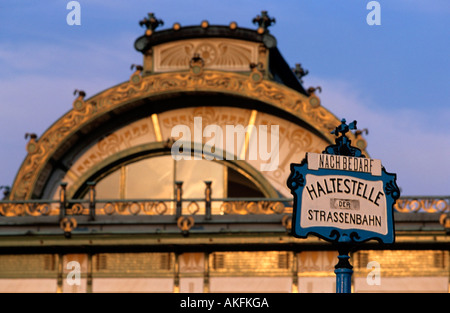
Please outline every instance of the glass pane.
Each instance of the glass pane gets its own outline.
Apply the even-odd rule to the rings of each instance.
[[[162,156],[142,160],[128,165],[126,167],[125,192],[125,198],[132,199],[169,199],[173,198],[173,190],[174,186],[173,177],[173,173],[174,161],[171,156]]]
[[[204,181],[211,181],[212,198],[224,198],[224,166],[216,162],[205,160],[181,160],[176,162],[176,181],[183,181],[182,190],[183,191],[182,195],[183,199],[191,199],[196,198],[205,199],[205,185]],[[198,205],[197,214],[205,214],[205,201],[196,201],[195,204],[184,200],[183,205],[183,214],[192,214]],[[212,214],[219,214],[222,202],[213,201],[212,204]]]
[[[264,195],[258,188],[254,183],[244,176],[233,169],[228,167],[228,197],[232,198],[243,197],[264,197]]]
[[[120,197],[120,169],[112,173],[107,176],[98,182],[96,186],[96,198],[99,199],[119,199]]]
[[[212,191],[212,198],[224,198],[224,166],[216,162],[205,160],[181,160],[176,162],[176,181],[183,181],[182,189],[183,191],[183,199],[196,198],[205,198],[205,185],[204,181],[212,181],[211,187]]]

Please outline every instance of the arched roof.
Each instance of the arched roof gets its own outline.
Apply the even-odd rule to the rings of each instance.
[[[328,143],[334,143],[334,138],[329,131],[339,124],[339,119],[321,105],[320,101],[314,92],[305,92],[299,81],[292,83],[292,71],[285,70],[287,65],[276,48],[276,42],[271,35],[243,29],[235,29],[220,27],[195,27],[177,30],[172,30],[152,33],[153,37],[143,36],[136,41],[136,48],[144,54],[144,65],[131,75],[130,80],[112,87],[86,99],[84,93],[80,93],[73,103],[73,108],[53,124],[38,139],[32,138],[27,146],[28,154],[19,170],[11,191],[10,199],[26,199],[39,198],[56,168],[65,173],[70,169],[61,160],[72,152],[75,156],[74,147],[81,151],[87,147],[88,142],[142,115],[164,112],[176,108],[195,106],[194,97],[211,97],[215,99],[214,104],[229,100],[229,106],[249,109],[269,114],[301,126]],[[193,48],[220,35],[234,41],[229,44],[245,48],[246,41],[263,45],[255,48],[250,46],[246,51],[237,49],[233,53],[249,53],[249,58],[255,58],[256,64],[245,69],[231,70],[224,64],[222,69],[219,64],[208,64],[198,54],[196,63],[195,54],[188,64],[164,70],[158,63],[167,49],[158,52],[158,48],[196,38],[203,41],[194,42]],[[364,150],[366,145],[364,140],[350,135],[356,145]],[[214,53],[230,52],[220,46]],[[156,141],[163,141],[168,138],[157,138]],[[257,52],[252,56],[251,48]],[[161,54],[158,59],[155,51]],[[175,98],[182,101],[170,101]],[[243,62],[248,59],[239,59]]]

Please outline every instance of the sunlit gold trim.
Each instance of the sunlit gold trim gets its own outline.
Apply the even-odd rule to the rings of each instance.
[[[157,114],[152,114],[151,117],[152,120],[155,133],[155,136],[157,141],[163,141],[161,131],[159,123],[158,116]]]
[[[293,293],[297,293],[299,292],[298,283],[298,254],[299,253],[293,252],[292,271],[292,288],[291,292]]]
[[[177,253],[175,253],[175,258],[174,273],[174,277],[173,292],[176,293],[180,293],[180,273],[179,258],[179,254]]]
[[[126,167],[124,166],[123,165],[120,169],[120,181],[119,190],[120,196],[119,194],[120,199],[125,199],[126,197]]]
[[[62,293],[63,291],[63,258],[61,254],[58,254],[58,258],[57,277],[57,286],[56,293]]]
[[[241,154],[240,157],[243,161],[244,160],[249,147],[249,144],[250,140],[256,120],[257,112],[256,110],[252,110],[249,121],[247,127],[248,130],[245,135],[245,141],[243,146],[241,150]]]
[[[223,169],[223,197],[226,198],[228,197],[228,166],[224,166]]]
[[[209,266],[210,258],[210,254],[209,252],[205,252],[204,255],[204,270],[203,289],[203,293],[209,293],[210,289],[210,271]]]
[[[75,181],[79,179],[79,178],[73,171],[69,169],[66,173],[71,179]]]

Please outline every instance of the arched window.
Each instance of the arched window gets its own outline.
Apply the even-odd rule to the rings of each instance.
[[[245,172],[233,168],[222,163],[206,160],[182,160],[176,161],[169,155],[164,155],[145,158],[122,164],[111,171],[99,177],[96,187],[96,198],[101,199],[174,199],[174,187],[176,181],[183,181],[183,199],[198,198],[204,198],[205,181],[211,181],[212,193],[213,198],[240,197],[265,197],[263,193]]]

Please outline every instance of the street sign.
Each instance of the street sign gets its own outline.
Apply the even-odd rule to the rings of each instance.
[[[368,241],[372,238],[384,243],[393,243],[395,239],[393,216],[393,207],[400,194],[396,181],[396,174],[388,173],[382,165],[380,160],[366,158],[358,148],[350,146],[351,142],[345,135],[350,129],[356,129],[356,120],[348,125],[342,119],[342,123],[333,133],[341,136],[336,139],[336,145],[328,146],[322,154],[308,153],[305,159],[299,164],[291,164],[291,172],[287,184],[294,197],[293,219],[292,224],[293,235],[300,238],[306,238],[310,233],[329,241],[345,243]]]

